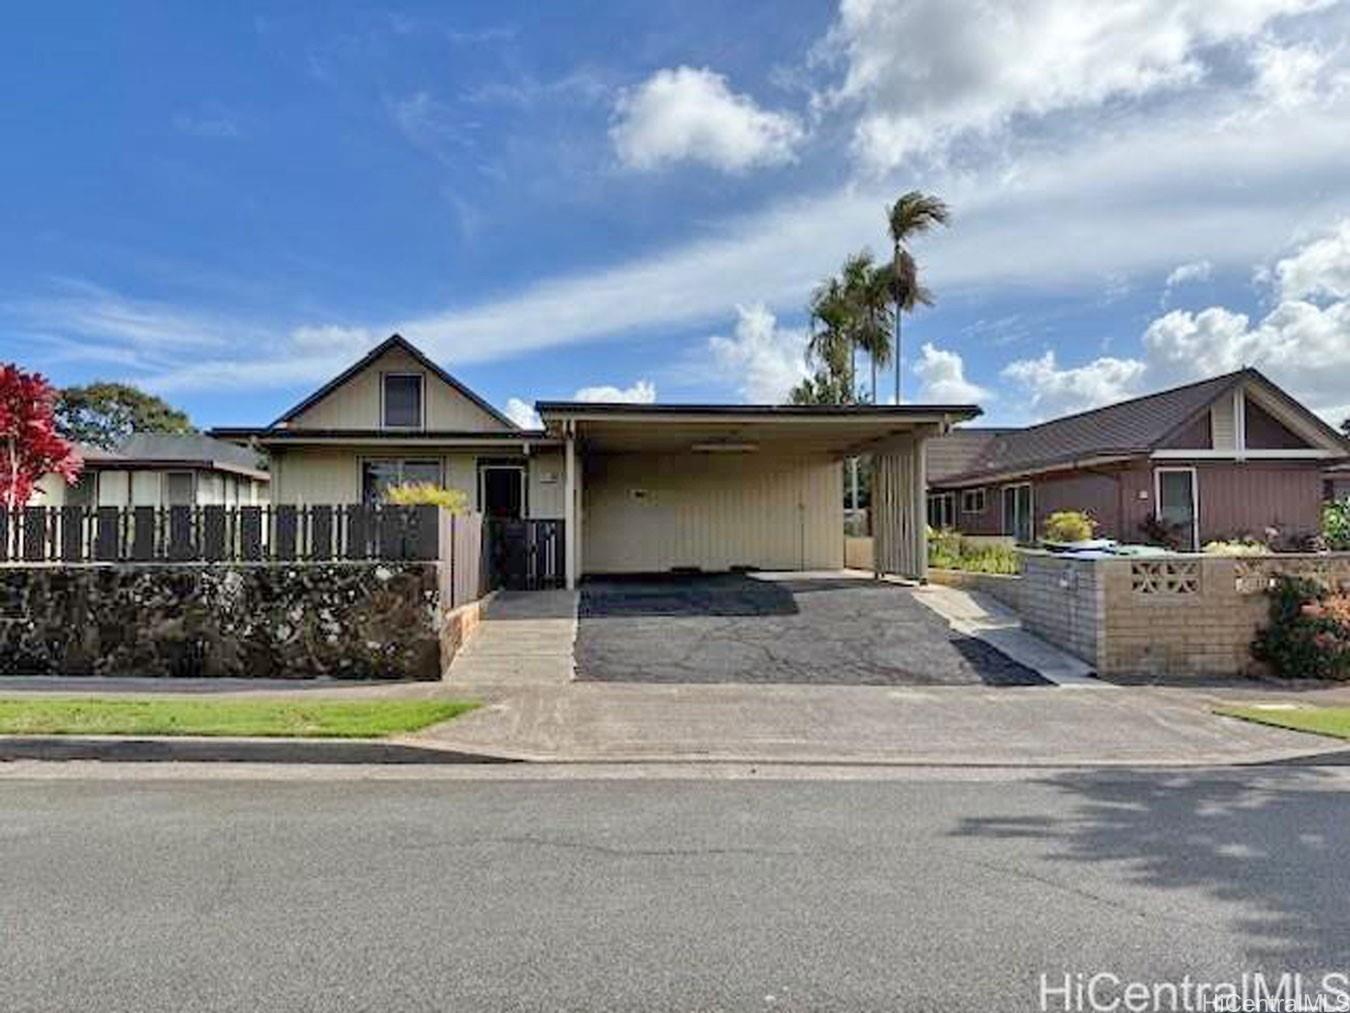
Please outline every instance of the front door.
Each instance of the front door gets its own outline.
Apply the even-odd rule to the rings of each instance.
[[[517,465],[490,465],[481,468],[480,473],[482,511],[487,518],[500,520],[505,519],[515,520],[524,517],[524,491],[525,469]]]
[[[1198,547],[1198,524],[1196,472],[1193,468],[1157,469],[1156,475],[1157,489],[1157,514],[1159,522],[1174,536],[1180,549],[1184,551],[1196,551]]]

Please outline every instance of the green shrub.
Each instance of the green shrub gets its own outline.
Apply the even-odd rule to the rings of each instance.
[[[1270,553],[1270,548],[1263,543],[1251,538],[1243,538],[1231,540],[1217,540],[1206,543],[1202,549],[1205,554],[1223,556],[1241,556],[1264,555]]]
[[[1088,513],[1081,511],[1056,511],[1047,518],[1044,529],[1044,539],[1051,542],[1064,543],[1080,542],[1090,540],[1097,525]]]
[[[468,495],[460,490],[441,487],[431,483],[406,483],[388,488],[384,495],[384,501],[389,504],[402,506],[431,505],[443,507],[456,514],[466,513],[468,506]]]
[[[1334,551],[1350,551],[1350,498],[1328,503],[1324,506],[1322,520],[1323,537],[1328,548]]]
[[[1020,561],[1017,551],[1011,546],[996,542],[987,543],[975,542],[956,532],[947,530],[938,531],[928,528],[929,565],[936,568],[996,574],[1015,574],[1020,572]]]
[[[1270,591],[1269,624],[1260,630],[1252,645],[1252,653],[1255,658],[1268,664],[1277,675],[1287,678],[1350,679],[1350,596],[1343,592],[1332,592],[1317,582],[1303,578],[1280,576]]]

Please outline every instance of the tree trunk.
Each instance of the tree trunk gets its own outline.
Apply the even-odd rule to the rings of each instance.
[[[895,402],[897,406],[902,403],[902,377],[901,354],[901,314],[900,305],[898,301],[896,307],[894,348],[895,362]]]

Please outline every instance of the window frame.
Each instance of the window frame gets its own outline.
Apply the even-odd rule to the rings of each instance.
[[[928,497],[928,515],[926,519],[930,527],[935,527],[936,530],[955,530],[957,517],[957,506],[955,493],[951,491],[929,492]],[[946,503],[947,524],[932,525],[933,505],[935,501],[939,504],[938,513],[940,522],[944,512],[942,504]]]
[[[961,490],[960,512],[964,515],[984,515],[987,511],[987,487],[982,487]],[[979,496],[979,508],[971,508],[967,506],[967,497]]]
[[[446,466],[444,458],[438,456],[370,455],[359,458],[357,468],[357,478],[359,502],[366,506],[377,505],[382,501],[368,499],[366,493],[366,469],[368,465],[376,463],[391,463],[396,465],[397,477],[395,484],[403,484],[405,480],[405,469],[408,464],[432,464],[438,469],[438,477],[435,484],[442,488],[446,488]]]
[[[1199,531],[1200,509],[1200,494],[1198,476],[1198,469],[1194,466],[1161,466],[1153,468],[1154,493],[1154,515],[1159,524],[1164,523],[1161,491],[1162,487],[1162,474],[1167,473],[1180,473],[1189,474],[1191,485],[1191,547],[1184,551],[1199,552],[1201,544]]]
[[[380,418],[381,428],[386,430],[413,431],[426,429],[426,378],[424,373],[413,371],[388,371],[380,373]],[[416,379],[418,386],[418,418],[414,424],[391,424],[388,419],[388,409],[387,384],[390,379]]]
[[[1035,543],[1035,496],[1034,483],[1027,481],[1004,484],[1000,488],[1000,530],[1003,535],[1013,537],[1017,544],[1028,545]],[[1016,490],[1027,488],[1027,539],[1021,539],[1018,531],[1020,515],[1016,507]],[[1013,530],[1008,530],[1008,521],[1006,507],[1006,497],[1010,491],[1014,496],[1014,518],[1012,526]]]

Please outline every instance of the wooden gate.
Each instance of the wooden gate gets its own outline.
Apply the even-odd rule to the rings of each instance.
[[[534,590],[563,587],[565,583],[565,560],[564,521],[559,519],[489,519],[488,524],[490,571],[493,586],[514,590]]]

